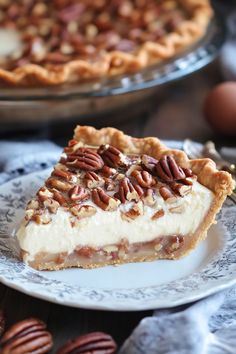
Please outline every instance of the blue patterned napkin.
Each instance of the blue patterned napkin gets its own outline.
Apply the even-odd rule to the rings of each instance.
[[[193,304],[182,306],[177,308],[162,310],[155,310],[152,317],[144,318],[123,345],[118,354],[236,354],[236,288],[234,287],[226,291],[211,296]],[[42,141],[38,143],[18,143],[0,142],[0,184],[18,176],[49,167],[56,163],[60,155],[62,149],[50,142],[46,141]],[[173,148],[181,148],[182,144],[181,142],[166,141],[167,145]],[[5,152],[8,151],[7,158]]]

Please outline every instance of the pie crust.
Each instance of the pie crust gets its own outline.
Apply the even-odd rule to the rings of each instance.
[[[182,51],[198,41],[205,33],[213,13],[209,0],[170,0],[166,1],[158,0],[156,6],[163,4],[172,11],[176,3],[186,16],[174,25],[169,31],[159,38],[155,40],[147,38],[139,43],[134,42],[134,49],[127,48],[127,44],[131,39],[124,38],[126,45],[122,46],[118,44],[114,49],[108,50],[98,51],[97,47],[93,48],[93,53],[92,58],[89,54],[83,55],[79,54],[71,55],[68,43],[64,43],[61,51],[49,53],[51,59],[42,59],[34,61],[27,60],[27,54],[18,61],[19,65],[11,68],[6,68],[0,64],[0,82],[4,84],[23,86],[56,85],[64,83],[70,83],[81,82],[87,80],[94,80],[114,75],[135,72],[151,65],[173,57],[178,53]],[[130,0],[123,0],[119,3],[129,10]],[[36,20],[34,14],[31,19],[27,19],[29,27],[33,25]],[[38,49],[40,42],[40,33],[35,35],[38,42],[33,46]],[[14,28],[14,17],[10,23],[5,24],[7,28]],[[46,2],[31,0],[42,7]],[[96,6],[90,0],[86,0],[90,7]],[[13,16],[17,11],[13,6]],[[40,58],[45,53],[39,51]],[[72,0],[64,3],[77,3]],[[148,0],[147,3],[156,3],[152,0]],[[106,8],[104,4],[104,12],[107,16]],[[4,27],[4,25],[0,20],[0,27]],[[93,21],[90,27],[94,30]],[[113,17],[109,22],[116,21]],[[141,7],[139,14],[143,11]],[[90,47],[94,45],[92,41]],[[74,20],[72,24],[76,25]],[[54,0],[53,3],[58,3]],[[107,3],[104,1],[100,3]],[[127,20],[129,23],[129,16]]]
[[[216,216],[227,196],[231,194],[234,184],[231,175],[224,171],[218,171],[213,161],[209,159],[189,160],[183,151],[168,148],[156,138],[133,138],[114,128],[105,128],[98,130],[92,127],[84,126],[77,126],[74,133],[74,138],[65,149],[59,164],[55,168],[52,174],[39,191],[34,199],[29,202],[26,212],[26,219],[22,223],[17,235],[20,244],[22,258],[32,267],[41,270],[45,269],[56,270],[71,267],[93,268],[113,264],[147,261],[159,259],[177,259],[184,256],[194,249],[198,243],[206,237],[208,229],[215,221]],[[89,239],[97,238],[99,243],[99,227],[105,228],[109,219],[121,213],[126,218],[114,219],[123,224],[114,224],[114,228],[119,229],[126,223],[130,225],[130,234],[137,233],[132,226],[138,217],[142,227],[142,213],[136,214],[137,210],[144,210],[142,205],[149,205],[144,212],[152,210],[152,217],[146,221],[147,230],[151,232],[153,219],[168,217],[158,205],[160,200],[171,209],[180,208],[174,204],[168,204],[172,197],[181,203],[191,194],[188,189],[194,188],[195,184],[204,190],[211,199],[208,206],[204,205],[208,199],[203,200],[201,207],[205,209],[196,227],[191,226],[195,222],[190,220],[190,231],[186,234],[171,234],[163,235],[154,230],[154,237],[149,238],[144,235],[140,242],[132,242],[125,237],[116,242],[108,242],[95,248],[89,244],[80,244],[82,226],[81,221],[84,216],[81,211],[86,213],[87,226],[90,222],[95,234]],[[70,219],[74,221],[72,227],[76,229],[77,245],[69,252],[44,251],[43,246],[40,251],[33,254],[29,240],[38,243],[47,233],[54,232],[59,243],[66,242],[67,234],[69,239],[70,230],[66,228],[66,222]],[[161,195],[156,204],[145,204],[144,197],[148,196],[148,190]],[[136,187],[125,192],[124,182],[127,178],[131,181],[134,176],[137,180]],[[128,194],[139,198],[132,203],[135,207],[124,213],[124,209],[133,199],[128,199]],[[187,221],[184,213],[181,209],[170,213],[179,213],[179,223],[184,225]],[[107,178],[118,186],[118,191],[103,186]],[[155,160],[151,171],[150,165],[143,165],[146,156]],[[169,170],[177,183],[163,175],[163,170],[167,175]],[[93,227],[93,221],[99,209],[103,219],[98,218]],[[180,190],[175,187],[184,187],[189,194],[179,194]],[[64,239],[60,239],[60,228],[65,226]],[[64,200],[69,196],[73,202],[73,206]],[[137,178],[145,171],[145,181]],[[167,193],[171,192],[171,198],[162,193],[167,187]],[[189,209],[195,203],[193,199],[188,205]],[[144,189],[143,181],[150,183]],[[175,214],[171,214],[168,223],[173,219]],[[105,178],[107,169],[111,177]],[[80,180],[74,180],[73,172]],[[140,191],[141,186],[142,193],[137,195],[135,191]],[[197,198],[198,188],[193,198]],[[128,178],[121,174],[121,170],[125,173]],[[52,229],[47,228],[51,222]],[[112,235],[108,235],[108,239],[112,239]],[[190,211],[190,217],[195,210]],[[91,231],[85,238],[90,237]],[[73,184],[68,186],[68,181]],[[165,166],[163,161],[168,162]],[[30,234],[35,231],[35,235]]]

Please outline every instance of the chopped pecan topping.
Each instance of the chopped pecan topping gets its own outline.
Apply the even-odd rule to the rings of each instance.
[[[64,354],[81,353],[87,354],[91,353],[96,354],[115,354],[117,348],[116,344],[111,336],[105,333],[101,332],[94,332],[92,333],[86,334],[69,341],[62,347],[58,350],[57,354]]]
[[[78,185],[77,185],[70,189],[68,193],[71,200],[74,201],[80,202],[88,199],[90,195],[89,192],[82,187]]]
[[[184,196],[190,193],[192,189],[192,186],[190,185],[180,184],[182,183],[171,182],[169,185],[170,187],[173,191],[181,196]]]
[[[185,178],[186,176],[182,168],[178,166],[173,156],[167,155],[162,157],[156,165],[155,167],[157,176],[162,180],[165,182],[171,182],[175,180],[180,180]]]
[[[124,203],[127,201],[135,201],[137,202],[140,198],[140,197],[136,189],[129,179],[130,178],[124,177],[120,182],[119,186],[119,190],[117,194],[117,195],[123,204]]]
[[[50,223],[51,222],[51,218],[49,214],[45,213],[41,214],[36,214],[38,213],[34,214],[33,214],[30,220],[31,220],[37,223],[38,224],[45,224],[45,225]]]
[[[186,207],[182,204],[178,205],[174,207],[169,208],[169,212],[171,213],[175,213],[180,214],[184,212],[185,208]]]
[[[68,192],[73,186],[72,184],[62,180],[57,179],[53,177],[50,177],[46,182],[46,186],[50,188],[53,188],[60,191],[64,192]]]
[[[73,154],[67,156],[67,160],[66,164],[73,167],[87,171],[94,171],[101,170],[104,165],[104,163],[100,155],[93,150],[93,149],[83,147],[79,147]]]
[[[72,214],[80,219],[92,216],[93,215],[97,212],[96,208],[90,205],[83,205],[81,206],[78,205],[71,207],[70,210]]]
[[[107,191],[111,191],[115,190],[116,184],[113,180],[109,178],[105,178],[104,181],[105,179],[105,188]]]
[[[148,188],[152,186],[156,183],[154,178],[153,177],[149,172],[145,171],[134,170],[131,175],[137,180],[138,184],[142,187]]]
[[[53,193],[50,192],[46,187],[42,187],[42,189],[41,187],[37,194],[40,201],[42,202],[48,199],[53,197]]]
[[[176,200],[177,199],[175,194],[167,187],[166,186],[162,186],[161,188],[160,186],[159,192],[162,197],[166,202],[171,203],[175,202]]]
[[[85,173],[84,180],[86,187],[90,188],[90,189],[98,187],[102,187],[103,186],[105,182],[103,178],[101,177],[96,173],[92,171]]]
[[[55,189],[52,189],[53,195],[54,200],[58,202],[61,205],[59,206],[63,206],[67,204],[68,204],[68,203],[67,199],[63,196],[63,194]]]
[[[63,169],[63,170],[61,169],[55,168],[53,172],[52,171],[52,176],[58,177],[63,179],[69,182],[72,182],[74,179],[75,175],[74,175],[69,171],[67,171]]]
[[[151,220],[155,220],[160,218],[164,216],[165,213],[163,209],[161,209],[157,211],[152,215]]]
[[[135,164],[131,165],[127,170],[126,173],[125,173],[128,178],[135,170],[142,171],[142,167],[140,165]]]
[[[98,152],[104,161],[107,166],[115,168],[121,166],[127,166],[128,164],[128,158],[119,150],[113,146],[108,144],[106,145],[101,145],[98,150]]]
[[[39,204],[38,200],[34,199],[33,199],[27,203],[26,210],[31,209],[35,210],[39,208]]]
[[[60,205],[58,202],[52,199],[48,199],[43,202],[44,207],[48,209],[51,213],[56,213]]]
[[[143,215],[143,204],[140,200],[138,203],[134,203],[134,204],[129,210],[125,212],[121,212],[121,218],[127,221],[133,220],[142,215]]]
[[[113,211],[117,209],[121,201],[108,195],[105,191],[100,188],[95,188],[97,189],[93,189],[91,193],[92,193],[92,199],[95,204],[102,209],[106,211]]]
[[[19,322],[13,325],[5,332],[0,341],[1,353],[2,354],[16,353],[20,354],[29,353],[36,353],[41,354],[48,353],[51,349],[53,345],[52,335],[46,330],[46,325],[41,320],[30,318]]]
[[[147,189],[142,197],[143,203],[146,205],[150,206],[154,206],[156,203],[156,201],[154,197],[154,192],[151,188]]]
[[[154,158],[148,155],[142,155],[141,158],[141,165],[143,168],[145,170],[151,173],[153,173],[155,169],[155,167],[158,161]]]
[[[116,171],[117,172],[115,168],[110,167],[106,165],[104,165],[100,172],[101,172],[102,175],[106,177],[110,177],[114,175],[115,175]]]

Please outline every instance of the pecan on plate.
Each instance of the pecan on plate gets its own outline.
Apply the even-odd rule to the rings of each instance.
[[[101,156],[106,165],[107,165],[114,168],[121,166],[127,166],[128,164],[128,158],[118,149],[111,145],[107,144],[105,145],[101,145],[98,150],[99,155]]]
[[[89,171],[85,173],[84,180],[86,187],[90,188],[90,189],[98,187],[102,187],[103,186],[105,182],[103,178],[96,173],[92,171]]]
[[[15,353],[19,354],[34,353],[41,354],[48,353],[52,347],[53,343],[52,337],[50,333],[46,329],[45,323],[40,320],[32,318],[30,318],[15,324],[8,329],[2,337],[0,341],[1,354],[6,354]]]
[[[100,155],[90,148],[80,147],[72,154],[67,156],[67,163],[66,161],[67,166],[71,166],[82,170],[91,171],[101,170],[104,165],[103,159],[102,159]]]
[[[155,167],[157,176],[162,180],[165,182],[171,182],[175,180],[180,180],[185,178],[186,176],[183,170],[180,166],[178,166],[173,156],[167,155],[161,158],[158,162]]]
[[[73,187],[69,190],[69,193],[68,193],[71,200],[74,201],[80,202],[88,199],[89,197],[89,192],[84,188],[78,185]]]
[[[105,333],[101,332],[93,332],[88,334],[80,336],[74,339],[69,341],[62,347],[58,350],[56,354],[70,354],[75,353],[92,354],[114,354],[116,350],[117,346],[115,342],[111,336]]]
[[[146,188],[148,188],[152,186],[156,183],[154,178],[149,172],[145,171],[134,170],[131,174],[137,181],[140,186]]]
[[[93,189],[91,193],[92,193],[92,199],[95,204],[102,209],[106,211],[113,211],[117,209],[121,201],[108,195],[105,191],[100,188],[95,188],[97,189]]]

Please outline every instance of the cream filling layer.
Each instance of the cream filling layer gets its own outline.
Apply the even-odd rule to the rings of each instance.
[[[73,227],[71,223],[71,214],[61,208],[52,217],[52,221],[46,225],[39,225],[33,222],[27,224],[23,223],[17,233],[17,236],[21,249],[27,252],[26,260],[32,261],[37,253],[44,252],[52,254],[55,253],[65,252],[72,253],[78,246],[101,247],[107,245],[120,243],[122,239],[127,239],[129,243],[146,242],[151,241],[159,236],[182,235],[190,235],[194,233],[210,208],[214,195],[210,190],[197,182],[194,182],[191,193],[182,198],[177,198],[177,202],[171,204],[167,203],[159,196],[156,197],[156,203],[154,207],[144,206],[144,214],[129,222],[121,218],[120,209],[112,212],[104,211],[98,207],[96,214],[90,217],[82,219]],[[154,213],[160,209],[164,209],[164,216],[154,220],[151,219]],[[170,212],[170,208],[183,205],[183,211],[179,213]],[[123,210],[128,208],[130,205],[122,205]],[[94,204],[91,201],[84,204]]]

